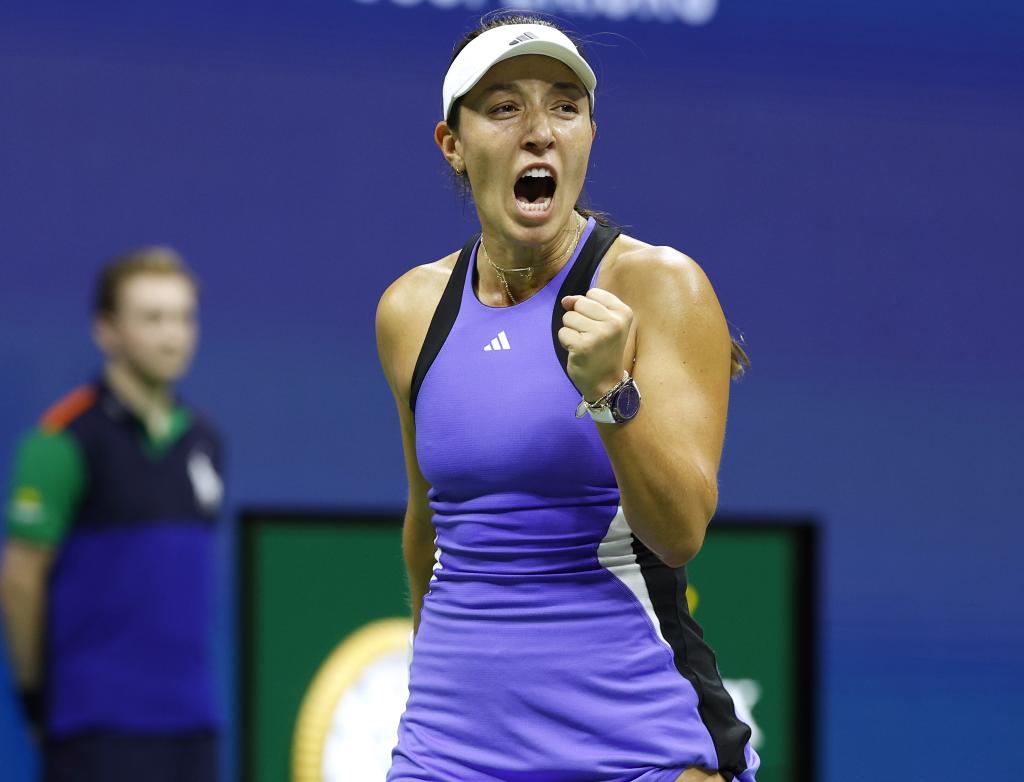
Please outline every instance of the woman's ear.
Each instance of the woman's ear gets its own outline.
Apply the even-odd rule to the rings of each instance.
[[[461,153],[460,144],[454,133],[445,121],[441,121],[436,126],[434,135],[435,141],[449,165],[460,175],[465,172],[465,165]]]

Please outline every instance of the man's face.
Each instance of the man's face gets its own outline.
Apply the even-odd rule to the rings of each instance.
[[[122,282],[117,293],[115,313],[98,317],[96,325],[97,341],[109,360],[120,362],[148,384],[167,384],[175,382],[185,373],[194,355],[198,338],[196,290],[188,279],[177,274],[139,273]]]

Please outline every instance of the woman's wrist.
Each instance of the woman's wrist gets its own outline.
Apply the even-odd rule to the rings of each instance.
[[[596,382],[580,389],[584,399],[591,404],[595,403],[610,392],[613,388],[621,382],[623,377],[621,369],[614,374],[610,374]]]

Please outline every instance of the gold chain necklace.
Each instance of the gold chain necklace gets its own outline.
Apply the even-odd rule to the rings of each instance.
[[[547,262],[533,266],[517,268],[502,268],[493,263],[490,258],[481,236],[480,245],[485,259],[495,272],[502,283],[511,304],[516,305],[519,301],[513,296],[505,274],[525,274],[527,284],[531,283],[536,270],[547,267],[559,259],[555,258]],[[581,235],[582,220],[577,219],[574,237],[565,256],[561,260],[567,260],[575,250]]]

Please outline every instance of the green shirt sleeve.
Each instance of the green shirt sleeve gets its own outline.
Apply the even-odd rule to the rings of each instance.
[[[86,480],[84,460],[78,445],[72,436],[64,432],[51,433],[35,430],[24,437],[17,448],[7,507],[7,534],[14,538],[47,545],[56,545],[61,542],[75,514],[84,489]]]

